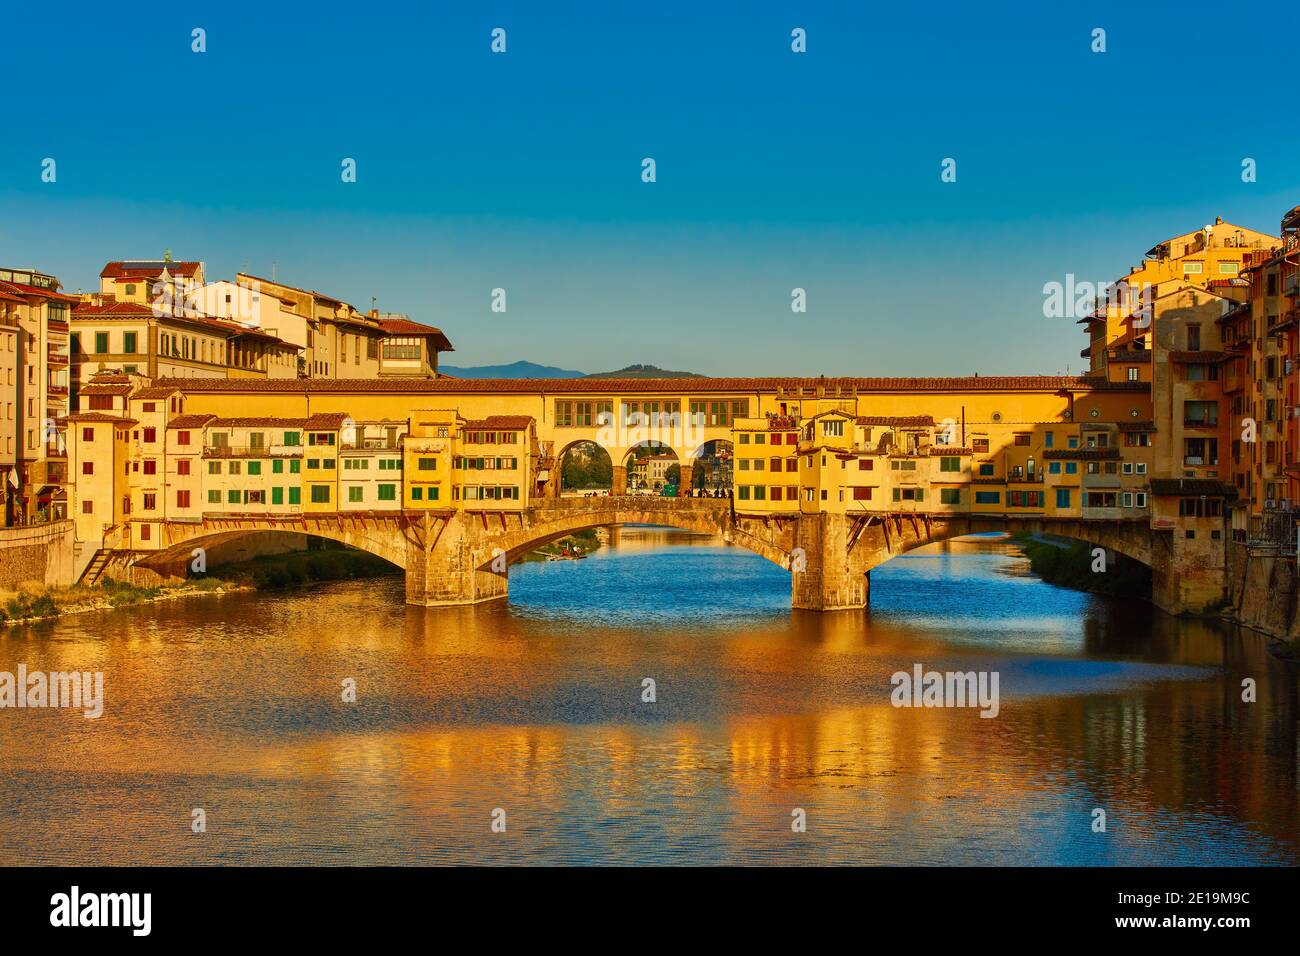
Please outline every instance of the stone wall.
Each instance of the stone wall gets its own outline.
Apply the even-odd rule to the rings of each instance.
[[[73,525],[71,520],[27,527],[0,529],[0,590],[17,590],[21,585],[66,587],[73,583],[74,566]]]
[[[1229,613],[1237,622],[1281,639],[1294,640],[1300,637],[1300,623],[1297,619],[1297,584],[1296,561],[1291,557],[1256,552],[1252,554],[1246,546],[1234,543],[1229,546],[1228,569],[1232,606]]]

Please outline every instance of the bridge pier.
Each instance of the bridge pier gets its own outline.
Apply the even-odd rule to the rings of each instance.
[[[471,604],[505,598],[509,592],[504,552],[495,563],[493,551],[483,540],[470,516],[458,515],[444,518],[425,519],[408,540],[405,567],[405,595],[407,604],[426,607]]]
[[[791,559],[792,581],[792,607],[799,609],[822,611],[863,608],[867,605],[869,593],[869,578],[867,564],[860,549],[849,549],[850,521],[843,515],[820,513],[800,515],[795,532],[795,547]]]
[[[612,468],[612,483],[611,496],[624,496],[627,492],[627,470],[625,465],[614,465]]]

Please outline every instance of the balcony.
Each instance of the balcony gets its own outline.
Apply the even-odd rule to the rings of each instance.
[[[1217,467],[1219,463],[1218,457],[1207,458],[1203,456],[1188,455],[1184,456],[1183,463],[1185,467]]]
[[[392,439],[386,437],[360,438],[351,442],[342,442],[339,447],[344,451],[375,450],[383,450],[396,451],[402,449],[404,436],[398,436]]]
[[[208,458],[303,458],[304,450],[301,446],[227,445],[204,445],[201,457]]]

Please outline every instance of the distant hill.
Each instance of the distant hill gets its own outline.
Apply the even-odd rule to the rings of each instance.
[[[487,379],[550,379],[573,378],[680,378],[702,377],[699,373],[665,370],[652,365],[634,364],[615,371],[589,374],[574,370],[568,370],[521,360],[510,364],[466,367],[440,364],[439,371],[453,377]]]
[[[579,371],[562,369],[557,367],[541,365],[527,361],[518,361],[510,364],[464,367],[440,364],[439,371],[451,376],[461,378],[510,379],[546,379],[579,378],[585,377],[586,373]]]
[[[589,374],[587,378],[681,378],[704,377],[698,373],[682,371],[665,370],[652,365],[634,364],[615,371]]]

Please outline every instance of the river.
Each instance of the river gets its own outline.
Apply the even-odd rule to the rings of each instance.
[[[508,604],[432,611],[403,605],[401,577],[333,584],[289,592],[228,594],[72,617],[0,633],[0,669],[103,671],[105,711],[97,720],[66,710],[0,709],[0,864],[738,863],[743,864],[1296,864],[1300,859],[1297,777],[1298,670],[1271,657],[1262,636],[1216,623],[1168,618],[1145,604],[1099,598],[1042,584],[1009,542],[955,541],[899,557],[873,572],[870,611],[823,614],[790,611],[788,575],[762,559],[707,538],[658,529],[627,528],[589,559],[512,567]],[[998,672],[1001,710],[990,719],[969,708],[894,708],[889,677],[918,663],[928,669]],[[1256,680],[1258,702],[1241,701],[1241,681]],[[655,702],[643,701],[643,679],[654,680]],[[342,700],[347,679],[355,681],[356,702]],[[791,828],[802,810],[806,831]]]

